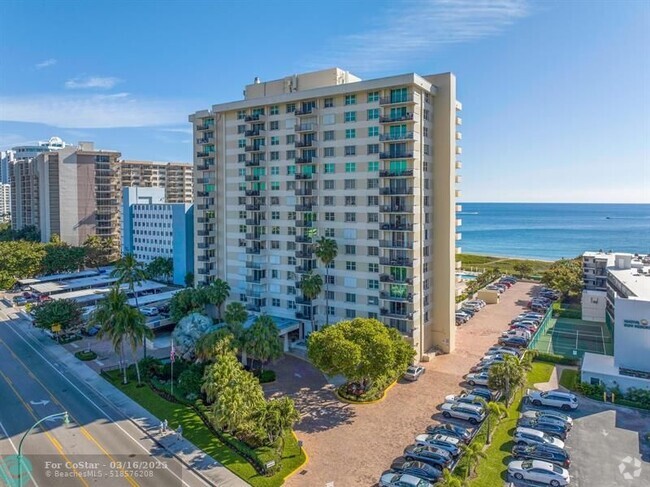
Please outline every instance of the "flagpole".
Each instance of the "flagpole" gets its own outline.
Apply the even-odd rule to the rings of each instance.
[[[173,366],[174,360],[172,357],[171,364],[171,393],[173,397],[173,385],[174,381],[173,374]]]
[[[173,370],[173,366],[175,359],[175,352],[173,340],[172,336],[171,343],[170,355],[171,369],[171,393],[173,397],[173,385],[174,381]]]

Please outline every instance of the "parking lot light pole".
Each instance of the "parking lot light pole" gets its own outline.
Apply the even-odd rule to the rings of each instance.
[[[69,415],[67,411],[63,411],[65,412],[56,413],[45,417],[36,422],[30,429],[25,432],[20,441],[18,449],[18,485],[21,486],[22,484],[22,447],[24,441],[31,431],[43,422],[49,420],[62,418],[65,425],[70,423]]]

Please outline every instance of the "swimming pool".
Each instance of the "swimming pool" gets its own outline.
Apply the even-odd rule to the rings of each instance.
[[[476,279],[477,276],[473,274],[465,273],[456,273],[456,277],[460,278],[464,280],[472,280]]]

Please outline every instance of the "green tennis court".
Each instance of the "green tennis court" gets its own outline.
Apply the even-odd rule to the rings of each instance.
[[[571,358],[580,358],[586,352],[608,355],[613,355],[613,339],[605,323],[590,322],[575,319],[561,318],[553,318],[546,329],[544,335],[537,340],[534,348],[541,352],[550,353]]]

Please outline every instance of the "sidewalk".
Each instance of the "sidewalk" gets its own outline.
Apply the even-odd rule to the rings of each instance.
[[[159,429],[161,421],[145,409],[105,380],[93,370],[74,357],[74,355],[50,339],[39,329],[32,327],[29,321],[22,319],[11,322],[40,346],[42,353],[49,358],[51,362],[60,364],[60,369],[84,383],[96,394],[111,404],[140,429],[146,433],[149,438],[211,484],[220,487],[244,487],[250,485],[211,457],[206,454],[184,438],[180,441],[173,431],[161,436]]]

